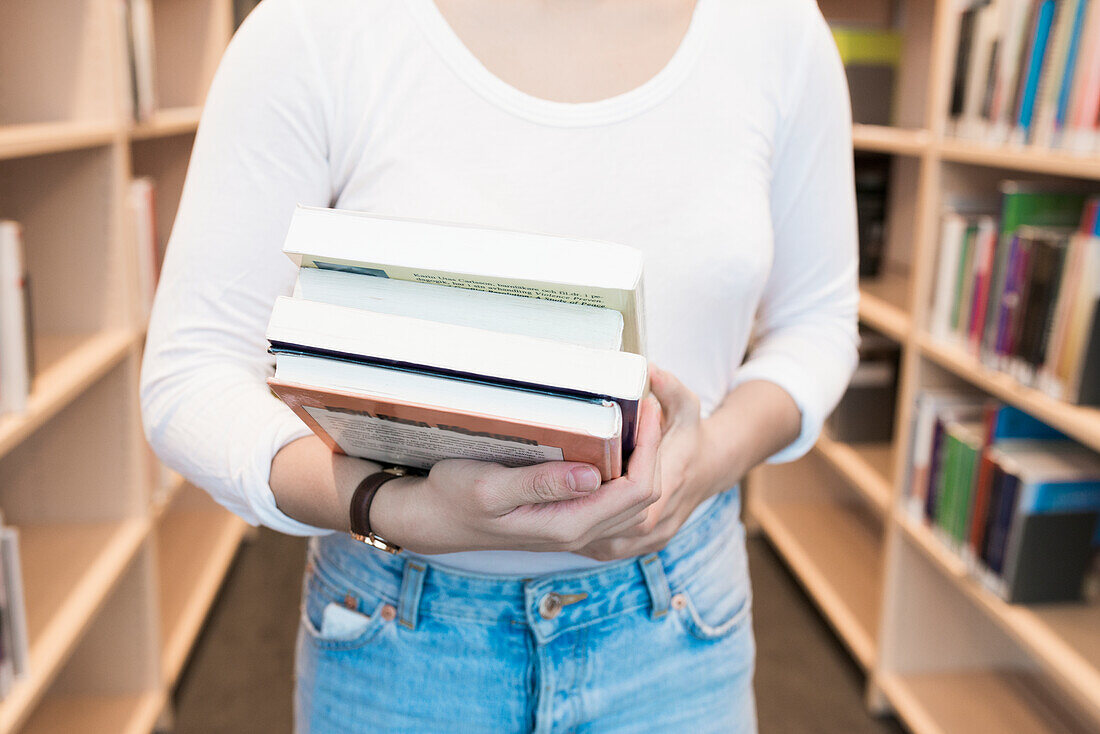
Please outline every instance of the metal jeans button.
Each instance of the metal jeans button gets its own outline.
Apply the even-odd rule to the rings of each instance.
[[[541,598],[538,606],[538,610],[541,617],[546,620],[551,620],[557,617],[561,611],[563,606],[561,596],[553,591]]]

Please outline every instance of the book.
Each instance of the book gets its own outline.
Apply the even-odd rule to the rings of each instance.
[[[1070,442],[1025,440],[995,444],[991,451],[1007,472],[1018,479],[1000,554],[1002,582],[998,591],[1008,600],[1015,602],[1044,602],[1069,600],[1079,597],[1082,580],[1092,549],[1097,543],[1097,520],[1100,516],[1100,456]]]
[[[895,80],[900,63],[903,40],[901,34],[894,30],[861,26],[845,26],[833,25],[831,29],[841,60],[844,65],[849,86],[853,121],[857,123],[883,125],[892,124]]]
[[[153,13],[152,0],[128,0],[129,8],[129,35],[127,40],[129,53],[132,106],[137,120],[146,120],[153,116],[157,108],[156,87],[155,81],[156,73]]]
[[[152,306],[159,275],[160,263],[156,216],[155,185],[150,177],[139,177],[130,182],[127,201],[132,223],[138,263],[138,284],[139,296],[144,318],[148,319]]]
[[[622,416],[624,456],[633,449],[639,405],[648,383],[646,358],[634,353],[584,347],[524,335],[504,333],[285,297],[277,299],[266,334],[274,354],[305,354],[381,366],[415,369],[433,374],[586,399],[610,400],[619,404]]]
[[[25,411],[34,373],[33,334],[29,277],[25,261],[22,229],[18,223],[8,220],[0,220],[0,413]]]
[[[488,292],[360,275],[317,268],[301,268],[294,296],[307,300],[352,308],[535,337],[600,349],[620,350],[622,343],[623,320],[620,312],[609,309]]]
[[[11,668],[15,679],[23,678],[29,672],[30,666],[29,637],[25,605],[25,598],[19,547],[18,529],[4,524],[0,529],[0,572],[2,579],[6,604],[4,619],[6,626],[6,635],[10,643]]]
[[[538,392],[512,389],[471,380],[456,380],[413,370],[402,370],[294,354],[278,354],[276,372],[268,384],[331,449],[349,455],[426,470],[440,460],[452,458],[478,459],[514,466],[557,460],[585,462],[597,467],[605,481],[622,475],[621,412],[618,404],[607,400],[582,400]]]
[[[623,350],[644,355],[644,318],[641,252],[623,245],[571,237],[530,233],[468,225],[415,220],[349,211],[300,206],[294,212],[283,249],[299,267],[328,269],[394,279],[605,308],[620,312],[623,319]]]

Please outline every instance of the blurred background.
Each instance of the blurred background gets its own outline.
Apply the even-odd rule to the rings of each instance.
[[[745,483],[759,657],[756,682],[761,732],[899,732],[942,734],[1100,732],[1100,408],[1100,0],[820,0],[850,79],[861,260],[861,363],[852,385],[811,454],[796,463],[757,470]],[[136,391],[145,324],[209,81],[234,30],[256,3],[245,0],[0,0],[0,280],[0,732],[290,732],[293,659],[305,541],[249,528],[157,462],[142,436]]]

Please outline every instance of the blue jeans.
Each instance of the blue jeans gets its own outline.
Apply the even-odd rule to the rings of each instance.
[[[750,733],[756,730],[752,682],[755,648],[752,634],[750,589],[737,489],[721,494],[704,515],[689,522],[662,552],[594,568],[527,579],[456,572],[371,549],[341,533],[316,539],[311,544],[297,654],[296,725],[299,734],[374,732],[456,733],[477,732],[633,732]]]

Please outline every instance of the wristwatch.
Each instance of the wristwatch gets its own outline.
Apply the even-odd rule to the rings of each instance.
[[[379,488],[387,482],[410,473],[407,468],[396,466],[387,467],[364,478],[353,493],[350,505],[350,533],[354,538],[375,548],[393,554],[400,552],[400,547],[383,539],[372,531],[370,521],[370,509]]]

